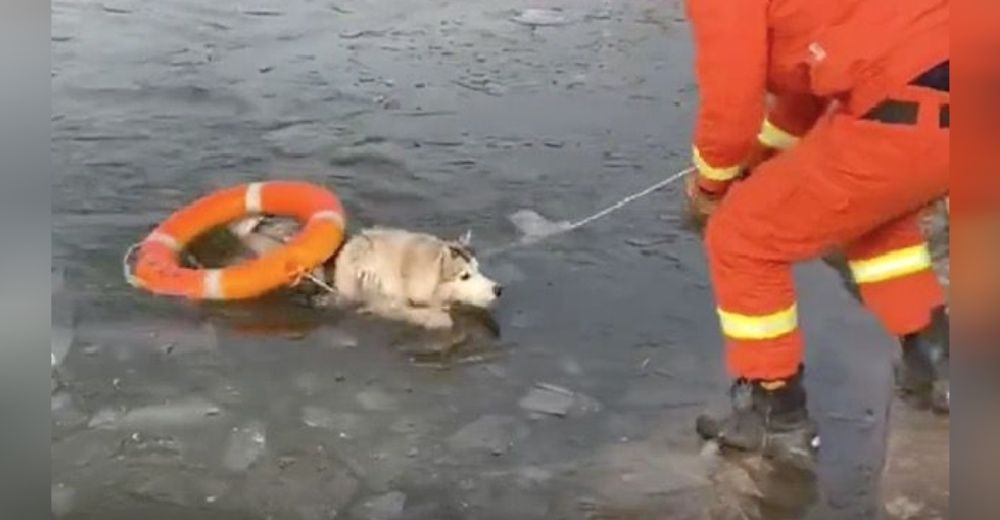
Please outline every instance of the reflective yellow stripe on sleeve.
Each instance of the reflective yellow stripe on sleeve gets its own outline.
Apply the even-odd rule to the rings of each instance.
[[[770,120],[765,119],[762,124],[758,137],[759,142],[768,147],[780,150],[787,150],[796,144],[800,138],[776,126]]]
[[[718,309],[723,334],[731,339],[750,340],[761,340],[775,338],[793,332],[797,327],[797,307],[793,303],[791,307],[771,314],[754,316],[734,313]]]
[[[708,164],[703,158],[697,147],[693,147],[692,161],[702,176],[715,181],[729,181],[739,176],[741,169],[741,165],[737,165],[726,167],[715,167]]]
[[[889,280],[932,268],[932,261],[928,245],[925,243],[918,245],[895,250],[873,258],[848,262],[856,283],[871,283]]]

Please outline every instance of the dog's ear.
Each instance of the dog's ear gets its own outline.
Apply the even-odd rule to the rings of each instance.
[[[447,248],[449,252],[450,256],[452,260],[461,259],[467,259],[468,255],[462,246],[452,245],[448,245]]]
[[[471,245],[472,237],[472,233],[471,229],[466,231],[463,235],[453,242],[461,252],[460,254],[468,260],[475,255],[475,250]]]
[[[451,280],[458,276],[468,262],[468,253],[461,247],[453,244],[449,244],[445,246],[446,251],[442,252],[440,263],[441,263],[441,276],[443,280]]]

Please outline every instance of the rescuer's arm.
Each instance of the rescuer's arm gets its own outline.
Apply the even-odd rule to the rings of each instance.
[[[786,94],[776,95],[761,128],[758,139],[761,145],[779,151],[787,150],[796,144],[798,140],[810,130],[827,108],[827,103],[825,99],[806,93],[801,94]]]
[[[757,136],[764,118],[768,51],[767,0],[687,0],[687,11],[693,27],[695,50],[695,72],[700,98],[694,132],[693,161],[698,171],[695,186],[707,196],[721,196],[730,183],[738,177],[757,145]]]
[[[748,174],[761,163],[779,153],[794,147],[797,143],[815,124],[827,108],[827,101],[822,98],[807,94],[787,94],[775,95],[769,108],[767,117],[763,121],[757,139],[756,147],[751,153],[744,166],[744,170]]]

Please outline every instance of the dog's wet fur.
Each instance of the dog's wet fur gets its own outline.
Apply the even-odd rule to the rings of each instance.
[[[470,242],[470,234],[456,240],[446,240],[429,234],[375,226],[349,237],[330,261],[312,271],[312,276],[335,290],[332,294],[306,277],[297,289],[310,295],[310,300],[318,305],[355,306],[362,311],[387,319],[405,322],[429,329],[449,329],[453,327],[452,309],[463,306],[486,311],[494,305],[503,290],[498,283],[482,274]],[[228,229],[244,246],[248,255],[260,255],[281,246],[299,230],[299,224],[295,220],[273,217],[251,217],[229,224]]]

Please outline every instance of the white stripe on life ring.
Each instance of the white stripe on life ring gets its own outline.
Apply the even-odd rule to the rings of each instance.
[[[248,214],[258,214],[263,212],[262,201],[262,190],[264,183],[260,182],[255,182],[249,184],[245,193],[245,212]]]
[[[222,269],[209,269],[204,272],[203,287],[203,297],[207,299],[222,299],[224,296],[222,286]]]
[[[314,213],[310,218],[310,221],[317,220],[330,220],[336,223],[339,227],[343,228],[344,224],[344,220],[343,215],[339,212],[332,210],[325,210]]]
[[[165,233],[154,231],[144,240],[148,242],[157,242],[166,246],[175,252],[181,251],[181,244],[172,236]]]

